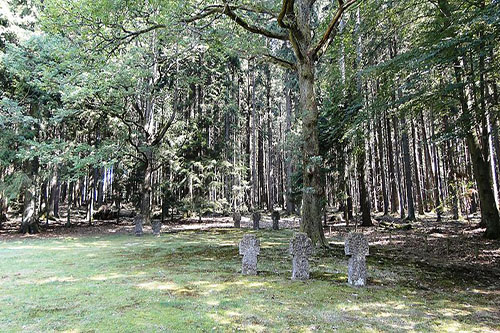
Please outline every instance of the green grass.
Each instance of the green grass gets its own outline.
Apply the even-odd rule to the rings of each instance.
[[[277,232],[257,231],[262,243],[258,277],[244,277],[239,274],[241,260],[236,246],[244,231],[218,230],[165,234],[160,238],[117,235],[55,239],[25,239],[0,242],[0,332],[23,332],[55,331],[84,332],[233,331],[333,331],[475,331],[479,332],[500,330],[498,318],[499,289],[466,286],[433,283],[431,288],[421,286],[428,274],[415,266],[391,265],[374,257],[369,260],[370,284],[367,288],[352,288],[346,285],[346,259],[338,246],[329,252],[316,254],[311,263],[312,279],[306,282],[290,281],[291,260],[286,253],[292,232],[285,230]]]

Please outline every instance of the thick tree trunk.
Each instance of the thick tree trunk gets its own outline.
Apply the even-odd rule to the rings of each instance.
[[[500,207],[499,196],[499,188],[497,170],[497,162],[496,157],[498,153],[496,151],[496,147],[494,143],[494,136],[495,132],[492,123],[492,117],[487,113],[487,129],[488,137],[489,157],[491,169],[492,181],[493,186],[492,188],[494,195],[497,208]]]
[[[290,88],[285,88],[286,108],[286,131],[285,136],[287,144],[288,149],[286,149],[285,163],[286,165],[285,169],[286,175],[286,189],[285,193],[286,199],[286,210],[288,214],[295,213],[295,207],[294,202],[292,196],[292,155],[290,147],[290,143],[291,141],[289,136],[291,132],[292,105],[291,96],[291,92]]]
[[[492,239],[500,239],[500,221],[498,209],[497,209],[493,192],[488,163],[484,159],[480,148],[476,138],[470,133],[467,136],[467,143],[470,151],[473,170],[478,189],[481,208],[481,217],[482,223],[487,227],[485,234],[486,237]]]
[[[323,246],[327,245],[322,226],[322,212],[324,204],[324,188],[320,170],[322,165],[319,150],[318,125],[318,111],[314,87],[315,78],[314,67],[312,59],[305,58],[299,64],[298,68],[299,76],[300,98],[300,106],[302,114],[303,126],[302,134],[303,138],[303,206],[300,230],[308,235],[314,244]]]
[[[39,232],[39,228],[38,221],[36,214],[36,202],[35,187],[32,183],[26,186],[24,193],[24,205],[21,226],[21,233],[29,233],[31,234]]]

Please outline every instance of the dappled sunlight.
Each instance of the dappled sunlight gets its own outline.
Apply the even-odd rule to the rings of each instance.
[[[475,289],[468,290],[469,293],[485,295],[500,296],[500,290],[492,290],[476,289]]]
[[[52,277],[40,280],[33,281],[35,282],[33,283],[40,284],[44,284],[58,282],[76,282],[80,280],[71,276],[69,277]]]
[[[54,247],[42,246],[28,245],[24,245],[26,246],[12,247],[0,247],[0,250],[8,250],[12,251],[27,250],[49,250],[53,251],[66,250],[72,250],[76,249],[74,247],[60,246]]]
[[[115,279],[128,278],[132,276],[142,276],[146,274],[145,272],[139,272],[132,275],[128,274],[115,273],[103,274],[96,275],[88,278],[88,280],[97,281],[102,281],[111,280]]]
[[[291,233],[257,232],[265,250],[259,258],[258,276],[242,276],[237,244],[244,233],[240,231],[220,233],[190,231],[164,235],[160,238],[146,237],[140,239],[123,236],[112,236],[101,240],[89,239],[31,244],[21,243],[19,247],[28,247],[20,253],[26,263],[24,272],[19,276],[19,271],[10,273],[3,279],[0,273],[0,288],[14,282],[16,286],[34,284],[41,290],[33,293],[38,297],[44,295],[31,313],[48,322],[63,314],[71,317],[73,311],[86,312],[96,324],[108,313],[118,313],[136,318],[137,313],[152,313],[148,319],[158,331],[167,315],[172,320],[184,320],[187,316],[211,323],[207,330],[269,331],[271,326],[286,331],[308,332],[338,330],[369,331],[471,331],[473,327],[481,327],[483,331],[493,330],[498,312],[493,305],[498,297],[498,290],[476,286],[467,290],[457,289],[421,290],[418,284],[408,283],[408,276],[401,274],[402,265],[383,265],[373,256],[369,264],[369,286],[365,288],[352,288],[347,285],[347,259],[331,252],[318,252],[311,260],[311,281],[299,282],[290,280],[291,261],[286,251]],[[71,309],[57,303],[61,293],[75,297],[80,294],[85,300]],[[2,296],[2,303],[8,301],[15,308],[23,305],[18,301],[23,288],[9,289],[8,297]],[[68,250],[50,252],[51,261],[44,266],[39,263],[50,248]],[[406,267],[415,277],[424,272],[421,267]],[[0,258],[0,265],[8,266],[8,257]],[[74,264],[76,258],[80,259],[76,266],[67,266]],[[17,250],[17,246],[10,243],[9,247]],[[47,306],[48,302],[54,302],[54,307]],[[390,259],[384,258],[384,262],[391,264]],[[93,249],[107,248],[101,251]]]
[[[151,281],[149,282],[144,282],[136,285],[137,288],[145,290],[154,291],[163,291],[170,292],[174,294],[179,297],[194,297],[198,296],[198,292],[185,286],[182,286],[174,282],[170,281]]]
[[[442,308],[444,309],[440,309],[437,311],[441,316],[446,317],[450,317],[461,316],[470,315],[471,313],[470,311],[460,310],[462,309],[450,308]]]
[[[178,285],[173,282],[165,282],[151,281],[149,282],[144,282],[137,285],[140,289],[153,290],[160,290],[177,291],[181,289]]]

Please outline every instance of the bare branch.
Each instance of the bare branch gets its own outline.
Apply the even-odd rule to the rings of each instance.
[[[316,59],[319,52],[327,43],[332,36],[335,29],[335,35],[337,27],[344,12],[358,0],[351,0],[345,3],[341,0],[339,0],[339,6],[333,18],[323,36],[315,47],[309,51],[310,56]]]

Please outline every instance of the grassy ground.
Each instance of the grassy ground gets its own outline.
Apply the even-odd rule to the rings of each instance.
[[[292,231],[258,231],[262,246],[259,261],[259,276],[243,278],[239,273],[241,261],[236,245],[245,231],[230,229],[216,229],[208,231],[188,231],[166,234],[159,238],[148,236],[138,238],[128,235],[112,235],[65,237],[41,239],[14,239],[0,242],[0,332],[32,332],[45,331],[95,332],[222,331],[334,331],[472,331],[483,332],[500,330],[500,288],[473,281],[465,281],[451,272],[439,271],[400,260],[396,262],[375,246],[369,262],[369,287],[357,289],[346,285],[346,260],[339,245],[335,245],[331,251],[316,253],[311,263],[312,279],[306,282],[291,282],[291,261],[286,252]],[[340,238],[330,240],[340,245]]]

